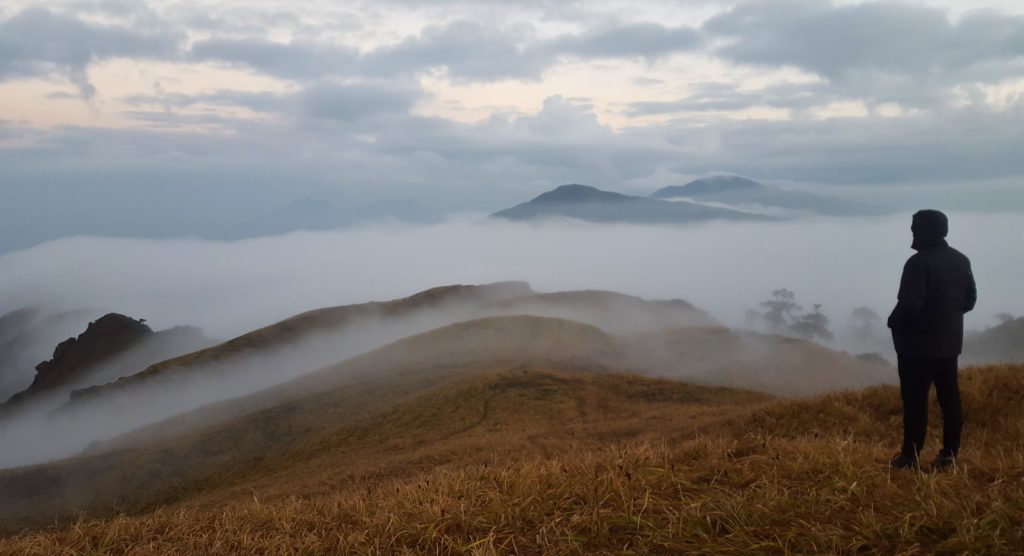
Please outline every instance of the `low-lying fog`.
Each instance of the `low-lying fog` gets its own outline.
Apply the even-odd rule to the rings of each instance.
[[[200,326],[212,337],[228,338],[308,309],[400,297],[437,285],[526,279],[536,290],[607,289],[650,298],[683,298],[708,311],[727,325],[743,326],[744,314],[780,288],[789,288],[806,309],[819,302],[836,327],[843,325],[854,307],[869,306],[884,317],[893,304],[903,262],[910,254],[909,215],[871,218],[802,220],[771,223],[720,222],[680,227],[588,224],[575,222],[520,224],[470,217],[422,227],[380,225],[336,232],[300,233],[234,242],[190,240],[132,240],[87,237],[64,239],[0,257],[0,313],[28,305],[62,308],[97,307],[147,319],[157,329],[185,323]],[[950,244],[971,256],[980,291],[977,310],[968,316],[968,327],[988,327],[996,313],[1024,314],[1024,296],[1019,296],[1019,284],[1024,282],[1024,251],[1018,214],[951,214]]]
[[[868,305],[884,317],[893,303],[903,262],[911,253],[908,216],[864,219],[829,219],[766,223],[715,223],[682,227],[633,226],[554,222],[538,225],[498,222],[476,217],[423,227],[379,226],[328,233],[301,233],[229,243],[189,240],[64,239],[0,258],[0,313],[35,304],[52,309],[103,308],[146,319],[156,330],[183,323],[200,326],[212,337],[229,338],[308,309],[400,297],[443,284],[527,280],[538,291],[605,289],[651,298],[683,298],[708,311],[727,325],[745,326],[745,313],[782,287],[792,290],[806,309],[819,302],[837,330],[844,326],[853,308]],[[227,368],[184,382],[172,393],[156,383],[132,395],[86,404],[73,413],[49,413],[66,399],[66,392],[38,403],[0,427],[0,444],[14,449],[0,460],[0,468],[69,456],[90,444],[205,404],[250,393],[406,336],[467,317],[451,306],[444,312],[377,323],[370,329],[347,332],[348,337],[316,337],[251,360],[232,361]],[[981,292],[977,309],[968,319],[969,326],[983,327],[993,323],[995,313],[1024,314],[1024,300],[1016,291],[1024,276],[1024,246],[1020,240],[1017,215],[951,214],[951,243],[971,256]]]

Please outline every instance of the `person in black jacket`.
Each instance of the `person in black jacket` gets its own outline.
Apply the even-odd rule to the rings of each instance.
[[[958,360],[963,345],[963,315],[974,308],[978,296],[969,258],[947,244],[948,220],[944,214],[936,210],[920,210],[912,218],[913,248],[918,251],[905,264],[900,284],[897,304],[888,319],[897,355],[904,420],[904,434],[901,452],[891,463],[892,467],[903,468],[919,467],[918,458],[925,441],[928,416],[928,397],[931,385],[935,385],[943,420],[943,445],[932,465],[939,470],[953,466],[959,453],[963,419],[958,382]]]

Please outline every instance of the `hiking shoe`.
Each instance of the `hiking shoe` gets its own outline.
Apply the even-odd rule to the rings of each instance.
[[[917,459],[913,457],[901,454],[890,461],[890,467],[897,469],[914,469],[918,468],[919,464]]]
[[[951,455],[945,455],[939,454],[931,463],[930,470],[937,471],[944,471],[952,469],[956,463],[956,458]]]

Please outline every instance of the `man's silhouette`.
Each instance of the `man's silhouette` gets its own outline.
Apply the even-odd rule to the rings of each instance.
[[[969,258],[947,245],[948,221],[944,214],[935,210],[921,210],[913,215],[912,225],[913,241],[912,248],[918,251],[905,263],[898,295],[898,302],[888,319],[898,357],[898,368],[904,416],[904,433],[901,453],[890,463],[895,468],[915,468],[926,437],[929,387],[934,383],[943,418],[943,446],[932,465],[938,469],[951,467],[958,456],[963,418],[958,383],[958,358],[963,344],[963,314],[973,309],[976,302],[976,287]]]

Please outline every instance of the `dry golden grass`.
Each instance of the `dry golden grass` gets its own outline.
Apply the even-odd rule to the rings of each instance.
[[[492,449],[500,432],[502,444],[516,450],[521,445],[534,450],[577,434],[595,443],[634,436],[638,430],[657,430],[643,419],[699,423],[708,415],[721,420],[719,407],[734,400],[764,400],[762,395],[633,377],[602,377],[582,372],[578,365],[564,367],[578,374],[571,382],[550,381],[514,364],[476,363],[448,369],[423,368],[409,376],[390,374],[382,380],[345,380],[331,389],[159,442],[117,446],[115,450],[29,468],[0,472],[0,532],[67,519],[86,509],[93,516],[106,516],[117,511],[136,513],[193,497],[199,493],[270,477],[269,484],[285,484],[293,491],[320,471],[333,482],[359,480],[367,475],[395,475],[443,461],[463,461]],[[541,320],[554,326],[541,329],[555,336],[567,321]],[[495,378],[494,371],[511,369],[512,378]],[[312,484],[313,493],[322,489],[321,484]],[[17,486],[14,493],[3,485]]]
[[[795,401],[771,401],[762,396],[633,377],[521,368],[475,375],[405,399],[401,404],[271,457],[255,468],[224,477],[164,508],[105,519],[86,516],[71,524],[27,531],[0,541],[2,554],[287,554],[360,553],[523,554],[680,553],[713,554],[1024,554],[1024,366],[994,366],[965,371],[962,382],[967,422],[964,458],[952,473],[891,472],[886,463],[899,437],[899,401],[894,388],[884,387]]]

